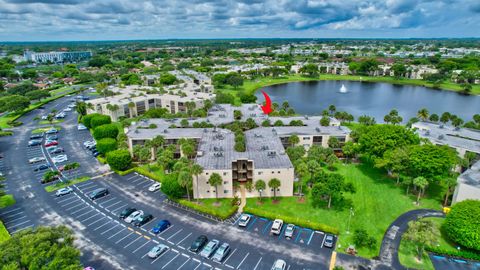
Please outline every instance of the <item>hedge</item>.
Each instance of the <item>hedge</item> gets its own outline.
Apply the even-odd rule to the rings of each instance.
[[[460,258],[474,260],[480,260],[480,253],[468,250],[456,250],[458,251],[448,250],[443,248],[437,247],[433,247],[427,246],[425,249],[430,252],[441,255],[445,255],[457,258]]]
[[[94,128],[93,134],[93,138],[94,136],[95,140],[99,140],[105,138],[113,138],[113,139],[117,138],[117,137],[119,133],[118,127],[114,124],[105,124]]]
[[[237,205],[232,206],[227,212],[218,211],[217,209],[209,207],[203,206],[205,205],[200,205],[192,201],[184,200],[176,200],[179,204],[183,205],[199,212],[203,213],[220,218],[222,220],[224,220],[230,217],[238,211],[239,206]]]
[[[90,123],[91,128],[95,128],[102,125],[109,124],[111,123],[111,119],[110,116],[106,115],[95,115],[95,116],[91,118]]]
[[[447,215],[444,223],[442,227],[450,240],[467,248],[480,251],[480,222],[478,218],[480,215],[480,201],[476,200],[464,200],[452,206],[451,211]]]
[[[158,175],[154,173],[149,171],[142,167],[137,167],[133,169],[138,173],[143,175],[149,178],[159,182],[162,182],[163,178]]]
[[[104,138],[99,140],[98,139],[96,147],[99,153],[103,154],[107,154],[106,153],[117,149],[117,142],[115,139],[111,138]]]
[[[112,169],[114,172],[121,176],[124,176],[131,173],[135,171],[136,167],[132,168],[130,168],[126,170],[118,170]]]
[[[245,206],[243,210],[244,212],[258,216],[273,220],[276,219],[282,219],[286,223],[291,223],[303,227],[312,229],[334,234],[339,235],[339,229],[334,227],[320,223],[314,222],[299,218],[295,217],[287,216],[276,214],[271,212]]]
[[[107,153],[106,158],[107,162],[111,168],[111,169],[120,171],[129,169],[130,168],[132,160],[129,151],[124,149],[120,149],[112,151],[111,151]]]

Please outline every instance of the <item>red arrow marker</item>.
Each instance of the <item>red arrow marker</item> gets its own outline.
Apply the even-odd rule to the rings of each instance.
[[[268,115],[269,114],[273,111],[271,105],[272,104],[271,101],[270,96],[269,98],[268,94],[263,91],[262,92],[265,98],[265,105],[261,106],[261,110],[262,109],[264,113]]]

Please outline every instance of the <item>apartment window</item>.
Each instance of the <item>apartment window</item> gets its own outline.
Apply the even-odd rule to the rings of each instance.
[[[311,138],[309,137],[303,137],[303,140],[309,140]]]
[[[258,175],[262,175],[263,173],[264,172],[260,171],[259,170]]]
[[[276,172],[273,171],[270,173],[274,174]]]
[[[279,174],[282,172],[278,171],[276,172]]]
[[[208,171],[207,173],[206,171],[206,175],[209,175]]]
[[[227,194],[228,192],[228,190],[224,190],[224,194]]]
[[[223,183],[224,185],[228,184],[228,181],[224,181]]]
[[[210,193],[210,190],[205,191],[208,193]]]
[[[226,176],[227,174],[227,172],[224,172],[223,175]]]

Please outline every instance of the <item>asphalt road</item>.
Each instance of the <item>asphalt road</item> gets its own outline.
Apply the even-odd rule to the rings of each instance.
[[[152,181],[136,174],[130,174],[122,177],[115,174],[101,176],[108,169],[91,156],[89,151],[83,148],[82,142],[90,138],[89,131],[77,131],[76,113],[70,111],[64,123],[59,124],[63,129],[58,133],[60,146],[64,148],[69,162],[78,161],[81,165],[80,169],[69,175],[64,175],[63,179],[73,178],[85,175],[94,179],[75,185],[73,194],[57,197],[51,193],[47,193],[40,182],[43,172],[33,172],[35,165],[28,164],[27,159],[38,156],[45,156],[49,164],[55,167],[50,156],[43,146],[28,147],[27,143],[32,130],[38,127],[33,121],[34,116],[44,113],[37,110],[29,113],[20,119],[25,124],[15,129],[15,136],[0,138],[0,150],[5,156],[0,163],[0,169],[7,174],[8,191],[14,194],[18,204],[0,211],[0,218],[5,221],[8,230],[13,233],[25,228],[41,225],[54,225],[65,224],[74,230],[78,239],[77,244],[83,252],[82,261],[98,269],[266,269],[270,269],[276,259],[284,259],[287,263],[287,269],[327,269],[330,261],[331,249],[323,247],[324,233],[297,227],[294,237],[288,240],[281,236],[273,236],[269,234],[271,221],[255,217],[247,228],[239,229],[234,220],[227,222],[218,222],[192,212],[173,206],[165,201],[165,196],[160,192],[150,193],[147,189]],[[223,262],[217,263],[187,251],[193,240],[203,234],[209,238],[229,243],[233,250]],[[117,218],[118,213],[127,206],[135,207],[153,215],[154,220],[139,228],[125,222]],[[168,246],[169,250],[154,260],[147,258],[146,253],[159,242]],[[150,230],[160,219],[168,219],[173,225],[167,230],[158,235],[151,234]],[[85,195],[99,187],[106,187],[111,192],[108,196],[92,201]],[[68,106],[70,97],[66,97],[47,105],[44,111],[48,112],[53,108],[60,110]]]

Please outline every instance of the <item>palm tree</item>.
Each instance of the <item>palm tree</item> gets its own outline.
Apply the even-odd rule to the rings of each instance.
[[[197,203],[198,201],[199,194],[198,187],[198,175],[200,175],[203,171],[203,167],[197,164],[193,164],[191,168],[191,172],[193,176],[194,175],[196,179],[196,183],[197,197]]]
[[[268,186],[273,189],[274,195],[274,201],[276,198],[276,193],[277,189],[281,186],[281,184],[280,180],[276,178],[272,178],[268,183]]]
[[[266,183],[262,180],[260,179],[255,182],[255,188],[259,193],[260,197],[259,195],[260,200],[262,200],[262,193],[266,188]]]
[[[178,182],[182,187],[186,188],[187,193],[187,197],[190,202],[190,198],[189,189],[192,184],[192,177],[191,173],[187,170],[182,170],[178,175]]]
[[[420,109],[417,113],[417,117],[421,119],[423,120],[421,121],[425,121],[427,120],[429,116],[429,111],[425,108]]]
[[[446,187],[446,191],[444,203],[444,206],[447,206],[448,204],[448,199],[452,190],[452,188],[456,186],[457,182],[457,179],[453,177],[448,177],[444,179],[443,182]]]
[[[336,106],[332,104],[330,106],[329,104],[328,110],[330,111],[330,115],[334,115],[334,114],[336,111]]]
[[[223,179],[221,177],[218,173],[214,173],[210,176],[209,180],[209,184],[215,188],[216,197],[218,200],[218,185],[222,184]]]
[[[417,205],[419,204],[420,196],[423,195],[425,189],[428,184],[428,180],[425,178],[421,176],[420,176],[413,179],[413,184],[419,188],[421,189],[418,192],[417,201]]]
[[[296,172],[298,176],[299,181],[298,179],[299,192],[300,196],[302,193],[303,183],[302,178],[308,174],[309,172],[308,167],[306,163],[302,161],[301,161],[296,164]]]
[[[299,143],[300,140],[299,139],[298,135],[294,134],[292,135],[288,138],[288,142],[292,145],[290,146],[294,146]]]

